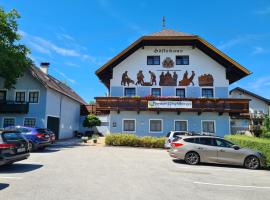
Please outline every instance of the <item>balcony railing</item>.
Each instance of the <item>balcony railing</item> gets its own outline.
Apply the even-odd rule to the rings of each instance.
[[[13,101],[3,101],[5,102],[0,102],[0,113],[2,114],[11,113],[15,113],[24,114],[28,113],[29,109],[29,104],[28,102],[24,102],[20,103]]]
[[[124,111],[122,110],[131,111],[173,111],[198,112],[216,112],[225,113],[223,112],[232,113],[249,113],[249,99],[232,99],[228,98],[216,99],[194,98],[189,98],[167,97],[109,97],[96,97],[96,111]],[[187,101],[192,103],[191,107],[185,108],[148,108],[148,101],[168,101],[172,102]]]

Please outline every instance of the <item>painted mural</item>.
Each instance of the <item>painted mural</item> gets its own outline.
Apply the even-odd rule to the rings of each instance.
[[[156,70],[161,72],[159,76],[159,81],[158,85],[161,86],[193,86],[195,85],[193,81],[195,77],[195,71],[191,71],[191,72],[190,76],[189,73],[186,69],[181,81],[180,79],[178,83],[178,76],[177,72],[182,70]],[[130,84],[144,86],[150,86],[157,85],[157,78],[156,74],[152,71],[149,71],[150,78],[149,82],[145,81],[145,77],[143,73],[143,70],[139,70],[137,74],[137,79],[136,83],[129,77],[128,72],[129,71],[125,71],[122,75],[121,85],[125,86],[129,86]],[[214,79],[212,75],[210,74],[203,74],[198,77],[198,85],[201,86],[213,86],[214,84]]]
[[[169,57],[167,57],[163,60],[162,65],[164,68],[173,68],[174,66],[174,61]]]
[[[189,86],[191,83],[193,87],[194,85],[194,84],[193,80],[195,76],[195,72],[193,70],[191,76],[189,77],[188,78],[189,74],[188,76],[188,71],[186,70],[181,81],[180,80],[178,85],[181,86]]]
[[[199,75],[198,80],[199,86],[213,86],[214,82],[213,76],[210,74],[204,74],[200,76]]]

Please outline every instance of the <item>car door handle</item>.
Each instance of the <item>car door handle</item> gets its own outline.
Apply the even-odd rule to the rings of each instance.
[[[221,152],[225,152],[225,150],[221,150],[223,149],[219,150]]]
[[[203,148],[201,147],[199,147],[196,149],[203,150]]]

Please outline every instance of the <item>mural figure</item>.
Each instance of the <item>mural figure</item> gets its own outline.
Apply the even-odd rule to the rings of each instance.
[[[134,84],[134,81],[133,80],[129,78],[128,73],[128,71],[125,71],[122,75],[121,85],[127,86],[126,85],[127,83],[128,87],[130,83]]]
[[[173,73],[173,77],[172,75],[168,70],[165,75],[163,71],[160,76],[160,80],[159,85],[162,86],[177,86],[177,82],[178,76],[176,72]]]
[[[192,70],[192,74],[188,79],[188,72],[186,71],[183,76],[183,78],[180,82],[179,80],[179,86],[189,86],[192,82],[192,86],[194,86],[194,84],[193,80],[195,76],[195,72],[193,71]]]
[[[214,80],[212,75],[210,74],[204,74],[198,77],[199,86],[213,86]]]
[[[142,70],[140,70],[137,74],[137,80],[136,85],[144,85],[144,76]]]
[[[149,72],[149,73],[151,77],[151,85],[156,85],[156,76],[154,72],[150,71]]]

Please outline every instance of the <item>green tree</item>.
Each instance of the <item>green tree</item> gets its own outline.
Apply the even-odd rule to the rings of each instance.
[[[270,130],[270,117],[268,116],[267,115],[264,119],[263,123],[264,129],[265,131],[269,132]]]
[[[17,19],[21,17],[18,12],[14,9],[9,12],[5,12],[0,6],[0,75],[4,80],[4,87],[8,89],[12,88],[16,83],[17,78],[21,77],[27,69],[27,68],[31,67],[32,63],[31,59],[26,56],[30,53],[26,46],[19,44],[21,37],[18,33],[18,28]]]
[[[92,114],[91,114],[87,116],[86,117],[83,123],[83,125],[84,127],[91,128],[91,129],[96,126],[100,126],[101,124],[101,122],[99,118]]]

